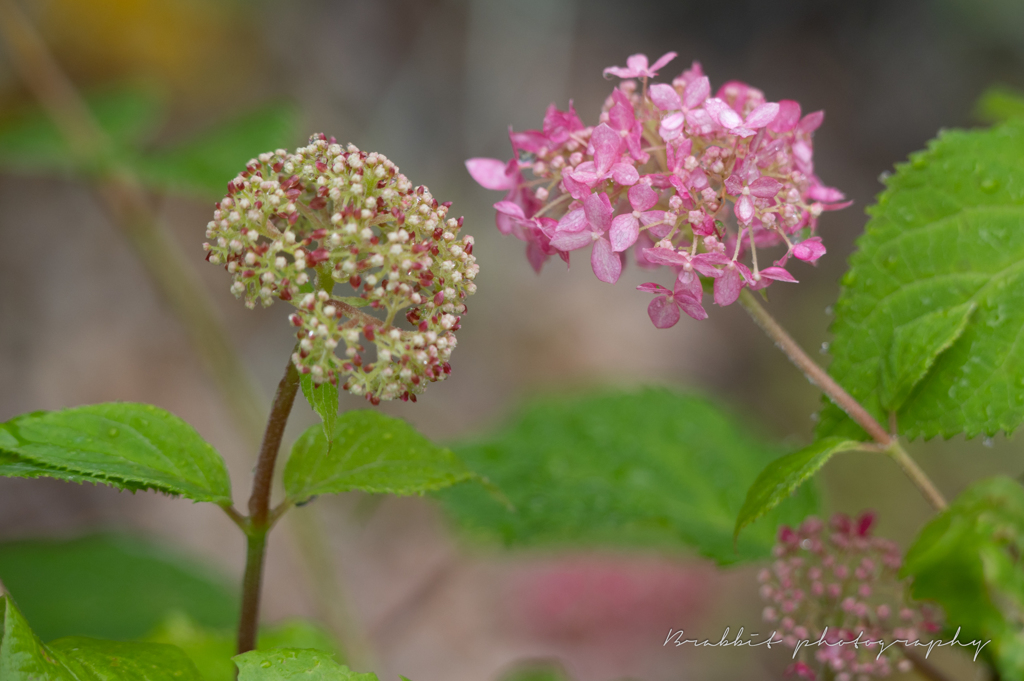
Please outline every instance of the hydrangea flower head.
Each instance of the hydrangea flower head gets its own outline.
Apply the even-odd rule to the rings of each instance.
[[[797,279],[785,268],[790,257],[814,264],[826,251],[816,231],[820,213],[849,206],[840,191],[823,185],[814,173],[812,135],[823,120],[822,111],[804,115],[796,101],[768,102],[761,91],[738,81],[727,82],[715,93],[697,61],[670,83],[648,83],[677,55],[670,51],[651,65],[644,54],[630,55],[626,65],[606,68],[604,74],[623,79],[608,97],[594,126],[585,125],[570,103],[568,112],[549,107],[541,129],[509,133],[514,155],[508,162],[477,157],[466,162],[469,173],[485,188],[507,192],[496,205],[498,230],[526,242],[528,259],[537,272],[552,254],[568,262],[572,251],[591,248],[591,267],[599,280],[614,284],[621,275],[624,254],[631,251],[641,267],[668,267],[676,282],[642,284],[639,290],[657,294],[648,309],[653,324],[662,329],[676,324],[681,310],[695,319],[706,318],[701,280],[713,280],[713,302],[725,306],[736,301],[743,287],[758,291],[777,281],[795,283]],[[776,260],[765,263],[766,249],[775,249]]]
[[[909,601],[905,582],[898,579],[901,557],[898,547],[892,541],[872,536],[874,514],[866,513],[855,520],[838,513],[827,524],[814,517],[808,518],[795,530],[787,526],[780,527],[773,566],[758,575],[761,596],[767,603],[762,618],[776,627],[784,645],[795,649],[800,642],[825,640],[821,645],[801,647],[787,673],[800,678],[822,678],[815,670],[829,670],[824,677],[838,681],[887,676],[895,669],[906,672],[912,666],[899,645],[888,645],[897,640],[924,641],[940,630],[931,607]]]
[[[392,399],[415,400],[429,382],[443,380],[451,371],[449,361],[466,307],[464,300],[476,290],[477,265],[473,256],[473,236],[458,236],[464,220],[448,217],[449,203],[438,203],[425,186],[415,187],[384,155],[343,146],[319,133],[292,154],[282,149],[258,155],[231,183],[207,227],[207,261],[224,266],[233,277],[232,292],[251,308],[258,302],[267,307],[279,298],[297,308],[290,317],[299,342],[292,361],[301,372],[311,374],[314,383],[332,382],[375,403]],[[335,286],[349,287],[349,296],[335,295]],[[334,352],[343,345],[341,358]]]

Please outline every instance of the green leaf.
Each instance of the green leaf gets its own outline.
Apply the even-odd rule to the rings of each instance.
[[[137,169],[144,182],[155,188],[199,195],[203,197],[218,198],[225,194],[228,182],[245,169],[246,164],[261,153],[292,145],[297,125],[295,109],[291,105],[274,104],[252,111],[219,125],[171,149],[149,154],[139,160]]]
[[[824,438],[805,448],[772,461],[763,469],[749,489],[737,518],[734,531],[734,537],[738,537],[742,529],[749,525],[777,506],[817,473],[834,454],[858,448],[862,443],[841,438]]]
[[[38,412],[21,416],[0,425],[0,431],[5,432],[0,445],[7,456],[0,460],[0,474],[9,471],[18,477],[48,476],[79,482],[86,480],[134,490],[153,489],[169,494],[226,505],[232,504],[229,476],[222,458],[192,427],[177,417],[152,405],[119,402],[91,405],[51,412]]]
[[[71,635],[122,640],[138,638],[148,633],[172,611],[181,612],[205,626],[230,628],[236,623],[238,611],[237,588],[227,579],[196,560],[148,541],[124,535],[102,534],[67,540],[23,540],[0,543],[0,580],[17,598],[22,609],[44,641]]]
[[[359,307],[359,308],[368,306],[370,304],[370,300],[366,298],[358,297],[341,297],[340,300],[354,307]]]
[[[888,411],[895,411],[906,401],[912,390],[924,377],[939,355],[951,346],[962,334],[971,315],[977,306],[972,300],[961,305],[925,314],[895,329],[889,352],[882,360],[881,389],[881,406]]]
[[[1015,121],[990,130],[947,132],[900,167],[868,214],[872,216],[851,260],[836,309],[830,374],[880,422],[888,423],[882,395],[897,399],[905,387],[901,380],[885,394],[883,361],[902,350],[893,347],[897,329],[916,324],[929,326],[922,318],[948,310],[951,321],[966,304],[976,306],[958,337],[937,357],[897,411],[898,430],[910,438],[1012,432],[1024,417],[1024,343],[1018,342],[1024,328],[1024,121]],[[866,434],[831,403],[823,411],[817,435],[866,439]],[[921,348],[926,356],[935,348]]]
[[[152,643],[106,641],[81,637],[63,638],[44,646],[9,597],[0,597],[0,604],[4,609],[4,628],[0,648],[0,678],[8,681],[203,681],[195,667],[184,653],[174,646]]]
[[[0,165],[4,170],[22,173],[46,173],[75,171],[78,164],[71,149],[62,134],[42,109],[34,108],[0,125]],[[138,87],[124,87],[87,95],[86,102],[93,116],[110,141],[110,147],[107,151],[111,158],[129,158],[141,140],[155,128],[162,116],[162,106],[152,90]],[[86,163],[97,164],[101,159],[87,159]]]
[[[236,632],[231,629],[209,629],[198,626],[193,620],[182,614],[176,614],[167,618],[146,640],[153,642],[172,644],[182,649],[197,667],[204,681],[234,681],[236,668],[232,659],[236,652]],[[261,628],[258,639],[257,650],[270,650],[276,648],[302,648],[321,650],[336,659],[341,656],[335,644],[325,631],[312,623],[301,620],[293,620],[274,626]]]
[[[992,641],[982,652],[998,668],[1001,678],[1010,679],[1024,678],[1024,530],[1024,487],[1010,478],[1001,476],[976,482],[953,501],[949,508],[936,517],[923,529],[906,555],[901,575],[913,577],[912,592],[915,598],[934,600],[945,610],[948,629],[962,628],[959,641]]]
[[[316,387],[313,383],[311,374],[301,374],[300,379],[300,385],[304,396],[312,408],[321,417],[324,435],[330,443],[338,417],[339,402],[337,386],[329,382],[325,382]]]
[[[771,513],[771,522],[760,523],[741,536],[734,549],[733,528],[743,500],[758,471],[779,455],[780,450],[752,434],[748,427],[705,399],[662,388],[646,388],[633,391],[603,390],[579,396],[548,397],[530,402],[511,424],[491,436],[454,447],[469,467],[493,481],[507,496],[516,510],[512,511],[475,486],[460,486],[437,494],[448,514],[471,536],[509,546],[619,546],[681,550],[689,547],[723,565],[768,556],[778,523],[796,524],[817,509],[811,485]]]
[[[371,673],[357,673],[334,661],[330,655],[316,650],[291,648],[266,651],[250,651],[234,658],[239,670],[238,681],[377,681],[376,675]]]
[[[985,91],[976,103],[975,110],[976,117],[983,121],[990,123],[999,123],[1014,119],[1024,119],[1024,95],[1015,89],[1003,86],[994,86]]]
[[[304,433],[294,445],[284,472],[284,487],[292,503],[302,503],[317,495],[356,490],[372,493],[411,495],[439,489],[476,477],[450,450],[436,446],[405,422],[370,410],[359,410],[345,413],[335,423],[332,442],[328,442],[321,427],[313,426]]]

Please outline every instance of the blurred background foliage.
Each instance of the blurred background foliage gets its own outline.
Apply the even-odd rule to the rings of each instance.
[[[552,264],[537,278],[516,243],[493,229],[493,195],[477,187],[462,169],[466,156],[509,156],[506,130],[539,127],[546,105],[574,103],[584,120],[593,120],[611,85],[600,71],[634,53],[679,52],[666,77],[700,59],[714,86],[736,78],[827,115],[816,137],[816,168],[826,183],[843,189],[856,205],[821,221],[828,254],[817,267],[798,270],[799,287],[772,287],[771,309],[805,347],[827,349],[829,314],[839,278],[883,174],[945,127],[963,127],[1018,114],[1020,101],[1006,94],[1024,89],[1024,5],[1013,0],[930,0],[842,2],[836,0],[633,1],[589,0],[25,0],[22,5],[110,138],[110,154],[141,179],[154,212],[190,259],[267,401],[292,341],[279,306],[248,312],[230,296],[223,271],[202,264],[205,225],[221,188],[251,155],[276,146],[293,147],[319,131],[385,154],[466,219],[482,269],[449,379],[416,404],[383,406],[439,441],[462,441],[468,458],[524,400],[536,395],[654,384],[709,394],[749,429],[791,449],[809,442],[819,396],[734,306],[664,332],[650,327],[635,266],[615,288],[597,282],[585,266]],[[302,509],[323,526],[343,587],[386,675],[403,674],[418,681],[534,677],[680,679],[777,678],[786,655],[663,649],[668,626],[716,638],[725,627],[761,628],[753,567],[716,570],[711,563],[681,551],[558,551],[550,544],[511,553],[460,541],[429,499],[379,499],[353,494]],[[0,420],[28,411],[119,399],[153,402],[187,419],[225,455],[235,479],[245,479],[252,463],[247,441],[176,321],[87,182],[97,169],[76,164],[2,50],[0,56],[0,397]],[[12,590],[45,579],[41,572],[15,577],[19,557],[47,549],[20,541],[30,537],[72,538],[102,529],[147,536],[231,576],[240,573],[243,542],[216,509],[184,505],[153,494],[122,495],[106,488],[6,479],[0,483],[0,576]],[[889,461],[843,453],[825,468],[821,496],[825,512],[876,509],[880,533],[907,545],[931,514],[925,501]],[[1001,439],[913,443],[910,451],[950,498],[983,476],[1024,473],[1019,443]],[[272,540],[266,599],[268,620],[318,613],[315,579],[296,556],[295,538],[284,533]],[[217,594],[175,606],[192,619],[162,624],[163,635],[207,641],[196,627],[223,627],[231,587],[206,574]],[[124,546],[138,540],[91,538],[74,547]],[[311,411],[299,409],[288,437],[316,421]],[[153,610],[132,622],[132,636],[158,622]],[[559,497],[540,487],[532,492],[540,505]],[[953,667],[971,679],[970,661],[952,660]],[[596,507],[610,500],[588,487]],[[361,408],[362,401],[343,397],[343,408]],[[518,661],[559,659],[555,667]],[[82,557],[64,567],[92,565]]]

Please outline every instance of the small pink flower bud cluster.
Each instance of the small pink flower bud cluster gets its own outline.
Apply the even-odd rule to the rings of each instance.
[[[314,383],[332,382],[375,403],[392,399],[415,400],[429,382],[443,380],[451,370],[449,360],[466,306],[464,300],[477,289],[473,281],[478,272],[471,236],[458,237],[464,220],[448,218],[449,203],[440,204],[424,186],[414,187],[390,160],[380,154],[343,146],[319,133],[293,154],[281,149],[259,155],[228,186],[228,195],[219,202],[207,230],[207,261],[223,265],[233,276],[232,292],[251,308],[258,302],[267,307],[277,298],[298,308],[289,320],[297,329],[298,346],[292,358],[298,370],[312,375]],[[333,295],[336,282],[352,287],[354,294],[346,298]],[[375,347],[375,359],[367,356],[365,341]],[[343,358],[334,353],[338,345],[344,345]],[[397,327],[403,316],[409,328]]]
[[[537,272],[551,254],[569,262],[569,252],[591,246],[591,263],[597,279],[615,284],[623,268],[623,253],[632,248],[639,266],[671,268],[676,277],[671,290],[652,282],[638,288],[656,295],[647,310],[657,328],[673,327],[682,311],[696,319],[706,319],[701,276],[714,280],[714,302],[724,306],[736,301],[742,288],[763,289],[773,281],[797,281],[784,267],[790,256],[814,263],[826,250],[815,233],[820,212],[845,207],[840,191],[824,186],[813,172],[811,135],[824,119],[821,111],[802,116],[797,101],[768,102],[760,90],[732,80],[712,96],[710,82],[697,62],[670,83],[647,84],[676,53],[668,53],[649,67],[646,55],[631,55],[625,67],[609,67],[604,73],[626,79],[607,97],[597,126],[585,126],[571,105],[566,113],[550,105],[542,129],[510,133],[514,157],[508,162],[476,157],[465,162],[470,173],[484,188],[508,192],[496,205],[498,230],[527,242],[527,257]],[[759,266],[758,249],[784,244],[787,251],[769,267]]]
[[[817,679],[814,669],[829,670],[830,678],[845,681],[873,676],[885,677],[895,669],[907,672],[912,664],[903,656],[900,644],[889,647],[880,655],[883,639],[886,645],[897,640],[914,641],[940,630],[932,610],[925,605],[909,602],[906,585],[896,577],[901,564],[900,549],[891,541],[870,535],[875,515],[867,512],[854,521],[844,514],[834,515],[828,525],[813,517],[806,519],[797,530],[782,525],[774,551],[775,561],[771,569],[764,569],[758,575],[761,596],[770,604],[763,610],[763,618],[777,627],[783,644],[795,649],[799,642],[823,643],[801,648],[798,659],[787,672],[800,678]]]

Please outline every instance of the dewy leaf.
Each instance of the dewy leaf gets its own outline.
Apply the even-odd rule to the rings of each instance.
[[[516,510],[510,510],[477,486],[459,486],[438,494],[446,512],[469,536],[514,547],[621,547],[693,550],[722,564],[768,557],[779,523],[794,525],[817,510],[813,485],[807,485],[770,514],[769,522],[759,523],[741,535],[734,549],[733,530],[746,492],[762,468],[779,455],[780,449],[753,435],[748,427],[707,400],[659,387],[631,391],[603,390],[577,396],[548,397],[530,402],[510,425],[492,435],[454,447],[469,467],[486,477],[505,493]]]
[[[236,667],[232,659],[236,655],[237,633],[230,628],[218,629],[209,629],[201,627],[184,615],[176,614],[167,618],[146,640],[152,642],[172,644],[182,649],[196,666],[205,681],[235,681]],[[336,659],[340,659],[340,653],[328,634],[315,624],[301,620],[294,620],[273,626],[260,628],[257,650],[268,650],[276,648],[300,648],[321,650]]]
[[[994,86],[985,91],[979,99],[975,107],[975,115],[981,120],[991,123],[999,123],[1014,119],[1024,119],[1024,94],[1017,90],[1003,86]]]
[[[51,412],[40,412],[21,416],[0,425],[0,430],[6,433],[0,441],[0,447],[9,456],[0,461],[0,474],[7,468],[20,477],[36,477],[49,474],[45,470],[56,469],[55,477],[73,480],[75,476],[133,490],[150,488],[169,494],[226,505],[232,504],[228,473],[221,457],[192,427],[177,417],[152,405],[119,402],[91,405]],[[38,467],[34,470],[19,469],[10,456]]]
[[[339,405],[338,390],[337,386],[329,382],[325,382],[318,386],[313,385],[312,374],[301,374],[300,379],[300,384],[303,394],[310,405],[321,418],[325,437],[330,443],[338,416]]]
[[[0,127],[0,165],[4,170],[22,173],[42,173],[75,171],[77,161],[72,149],[56,126],[42,109],[34,108]],[[154,129],[162,115],[162,106],[152,90],[135,87],[126,87],[87,95],[86,102],[94,118],[107,137],[111,147],[106,151],[116,157],[130,157],[142,138]],[[89,159],[87,163],[94,163],[100,159]]]
[[[774,460],[763,469],[749,489],[735,524],[734,535],[737,538],[742,530],[782,502],[819,471],[834,454],[860,447],[862,443],[841,438],[824,438],[805,448]]]
[[[4,608],[4,629],[0,647],[0,677],[6,681],[180,681],[204,681],[184,652],[174,646],[152,643],[106,641],[81,637],[62,638],[44,646],[9,597],[0,597],[0,607]]]
[[[1024,572],[1020,564],[1024,553],[1024,488],[1017,481],[1002,476],[976,482],[954,500],[950,507],[925,526],[906,555],[901,575],[913,577],[912,592],[915,598],[934,600],[942,606],[946,614],[947,629],[961,628],[960,641],[992,641],[981,651],[998,669],[1000,678],[1013,679],[1024,678]],[[972,656],[976,649],[968,648]]]
[[[404,421],[367,410],[350,411],[337,419],[330,445],[320,426],[312,426],[295,443],[284,471],[284,486],[291,502],[301,503],[317,495],[355,490],[403,495],[420,494],[452,485],[475,477],[451,450],[434,445]]]
[[[960,305],[923,315],[895,329],[889,353],[882,358],[881,391],[881,406],[888,411],[895,411],[906,401],[912,390],[924,377],[939,355],[951,346],[962,334],[977,304],[972,301]]]
[[[377,675],[370,673],[357,673],[334,661],[330,655],[316,650],[288,648],[265,651],[252,651],[239,655],[234,658],[239,670],[238,681],[377,681]]]
[[[20,607],[40,637],[47,640],[75,634],[98,638],[126,640],[140,637],[148,633],[172,611],[183,613],[205,626],[230,627],[236,623],[238,610],[237,589],[231,581],[195,559],[151,542],[124,535],[100,534],[67,540],[28,539],[0,543],[0,580],[17,597]]]
[[[969,304],[977,305],[958,337],[940,354],[897,412],[898,427],[908,438],[1010,432],[1024,420],[1024,344],[1019,341],[1024,325],[1024,121],[1014,121],[989,130],[947,132],[898,168],[869,214],[871,218],[851,260],[836,309],[830,374],[881,423],[889,422],[882,400],[883,362],[891,353],[896,330],[931,314]],[[819,425],[818,437],[833,435],[861,439],[867,436],[834,405],[826,405]]]
[[[296,125],[296,113],[293,106],[274,104],[247,113],[204,132],[190,140],[168,150],[151,153],[139,160],[138,171],[144,182],[156,188],[195,194],[205,197],[218,198],[223,197],[228,182],[244,169],[248,161],[261,153],[290,145],[294,140]]]

